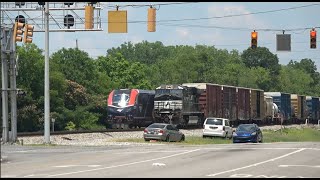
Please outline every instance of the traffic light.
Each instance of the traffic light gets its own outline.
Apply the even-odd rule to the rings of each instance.
[[[152,7],[151,6],[148,10],[148,28],[147,26],[148,32],[155,32],[156,30],[156,9]]]
[[[32,43],[32,39],[34,27],[35,26],[28,24],[25,25],[24,39],[24,43]]]
[[[93,25],[94,11],[94,7],[92,5],[89,5],[85,6],[85,29],[93,29]]]
[[[316,30],[312,29],[310,32],[310,48],[312,49],[316,49]]]
[[[258,33],[254,31],[255,32],[251,32],[251,48],[253,49],[257,48],[257,43]]]
[[[19,41],[20,43],[22,40],[23,30],[22,30],[24,26],[24,23],[16,22],[15,21],[13,36],[15,42]]]

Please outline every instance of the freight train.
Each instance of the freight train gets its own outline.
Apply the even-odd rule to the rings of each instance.
[[[147,126],[153,122],[153,118],[152,116],[155,92],[154,90],[129,89],[117,89],[119,90],[114,90],[109,94],[108,99],[108,109],[107,107],[108,116],[106,120],[107,128],[118,129],[120,128],[125,129],[139,127],[143,127]]]
[[[192,125],[197,125],[201,127],[206,117],[217,117],[229,119],[232,125],[236,126],[245,123],[255,123],[259,125],[279,124],[300,123],[305,123],[306,119],[310,123],[316,124],[320,118],[320,97],[305,96],[280,92],[265,92],[260,89],[256,89],[223,85],[208,83],[185,83],[180,85],[176,84],[162,85],[156,88],[152,97],[152,101],[148,101],[149,110],[146,117],[149,121],[145,125],[154,122],[162,122],[172,124],[182,128]],[[115,120],[115,116],[110,112],[111,119]],[[111,91],[108,101],[113,95]]]

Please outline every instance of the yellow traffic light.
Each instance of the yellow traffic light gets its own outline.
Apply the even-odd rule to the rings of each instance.
[[[147,26],[148,32],[155,32],[156,30],[156,9],[151,7],[148,10],[148,24]]]
[[[251,32],[251,48],[253,49],[257,48],[257,45],[258,33],[254,31],[255,32]]]
[[[28,24],[25,25],[24,39],[24,43],[32,43],[32,39],[34,27],[35,26]]]
[[[310,48],[312,49],[316,49],[316,29],[315,31],[314,29],[310,31]]]
[[[16,22],[15,21],[13,36],[15,42],[19,41],[20,43],[22,40],[23,31],[22,29],[24,25],[24,23]]]
[[[94,23],[93,25],[94,18],[93,20],[94,16],[94,7],[92,5],[89,5],[85,6],[85,29],[93,29],[93,28]]]

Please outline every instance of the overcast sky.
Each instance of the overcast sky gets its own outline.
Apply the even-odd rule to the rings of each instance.
[[[230,50],[235,49],[241,52],[250,46],[250,35],[252,30],[256,29],[258,33],[258,46],[264,46],[277,55],[281,64],[286,64],[291,60],[299,61],[303,58],[309,58],[316,62],[318,71],[320,71],[320,28],[315,28],[318,32],[317,45],[317,49],[310,49],[310,27],[320,27],[320,2],[207,2],[176,4],[155,6],[158,10],[156,12],[156,20],[163,22],[158,22],[156,28],[156,32],[147,32],[147,23],[128,23],[128,33],[108,33],[108,19],[107,15],[109,10],[115,10],[114,5],[120,5],[119,10],[127,10],[128,22],[133,21],[147,21],[147,11],[149,7],[145,6],[128,6],[124,7],[123,5],[145,5],[162,4],[165,2],[103,2],[103,9],[101,13],[103,31],[93,32],[50,32],[50,54],[64,47],[67,48],[76,46],[76,40],[78,40],[78,47],[87,52],[94,58],[101,55],[105,55],[107,49],[120,46],[122,43],[130,41],[135,44],[144,40],[150,42],[160,41],[165,45],[189,45],[193,46],[197,44],[202,45],[214,46],[217,48]],[[291,52],[276,52],[276,34],[282,34],[281,30],[285,30],[285,34],[291,34]],[[34,35],[34,43],[43,50],[44,48],[44,32],[36,32]],[[190,20],[165,22],[165,20],[173,20],[192,19],[199,19],[197,20]],[[237,15],[237,16],[214,18],[229,15]],[[308,7],[299,8],[303,5]],[[260,12],[272,11],[267,13]]]

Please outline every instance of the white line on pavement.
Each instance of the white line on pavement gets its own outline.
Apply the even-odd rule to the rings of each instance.
[[[73,174],[86,172],[95,171],[101,170],[114,168],[126,166],[142,163],[147,162],[163,159],[164,159],[168,158],[185,154],[194,152],[199,150],[201,149],[194,149],[196,150],[191,150],[189,151],[176,154],[171,155],[158,158],[151,159],[147,160],[140,161],[124,164],[111,166],[105,167],[94,169],[85,170],[81,171],[67,172],[68,173],[55,174],[49,175],[46,177],[51,177],[67,175]]]
[[[243,169],[251,167],[256,166],[269,162],[277,160],[288,156],[302,151],[306,149],[304,148],[298,150],[284,155],[274,158],[261,162],[246,166],[230,170],[217,173],[208,175],[206,176],[214,176],[226,173],[232,172]]]
[[[320,168],[320,165],[279,165],[279,167],[307,167],[316,168]]]

